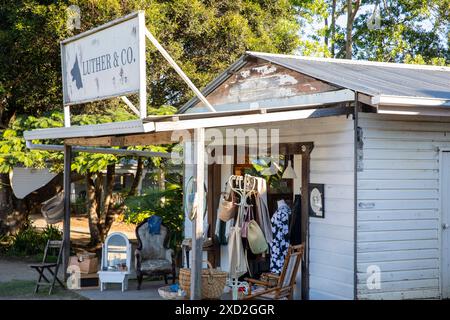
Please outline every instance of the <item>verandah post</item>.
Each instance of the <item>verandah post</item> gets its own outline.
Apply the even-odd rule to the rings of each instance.
[[[204,204],[205,192],[204,188],[205,174],[205,128],[199,128],[194,130],[195,165],[197,203],[196,201],[197,209],[197,213],[193,222],[192,235],[192,256],[191,281],[190,300],[200,300],[202,295],[201,288],[201,279],[203,252],[202,253],[203,243],[203,222]]]
[[[64,191],[64,210],[63,233],[63,238],[64,242],[62,267],[63,267],[64,280],[67,280],[67,270],[70,252],[70,196],[71,192],[70,188],[71,182],[71,169],[72,147],[65,144],[64,147],[64,170],[63,177],[64,181],[63,185]]]

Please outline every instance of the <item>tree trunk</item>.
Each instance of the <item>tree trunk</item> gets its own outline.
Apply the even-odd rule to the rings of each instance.
[[[360,0],[355,1],[355,6],[353,9],[353,1],[351,0],[347,0],[347,20],[346,33],[345,54],[345,58],[348,59],[352,59],[352,47],[353,41],[352,36],[353,24],[356,14],[359,10]]]
[[[99,207],[97,194],[96,193],[97,188],[94,182],[93,175],[92,173],[87,173],[86,176],[87,200],[86,205],[87,203],[87,208],[89,227],[91,239],[89,245],[94,247],[101,243],[101,234],[99,228],[98,207]]]
[[[104,199],[104,203],[102,213],[102,217],[103,223],[101,229],[102,243],[105,239],[114,221],[115,216],[115,212],[113,209],[112,196],[115,179],[115,164],[107,165],[106,182],[106,186]]]
[[[336,20],[336,0],[334,0],[332,1],[331,20],[331,27],[330,25],[331,34],[330,39],[331,37],[330,45],[331,49],[330,47],[331,54],[334,59],[335,55],[335,40]]]
[[[3,173],[1,174],[0,175],[0,220],[4,221],[9,213],[12,211],[13,204],[12,203],[12,190],[10,184],[9,174]]]
[[[158,183],[159,191],[164,191],[165,189],[165,184],[166,186],[165,179],[165,172],[163,168],[161,167],[158,169],[159,171]],[[166,197],[161,197],[160,201],[162,205],[163,204],[164,204],[166,199],[164,198]]]
[[[142,177],[144,166],[144,160],[142,157],[138,157],[138,160],[136,173],[130,190],[128,195],[130,196],[134,196],[138,195],[138,188],[140,181]]]
[[[352,26],[353,22],[351,18],[352,16],[352,0],[347,0],[347,18],[346,33],[345,54],[345,58],[347,59],[351,59],[352,57]]]

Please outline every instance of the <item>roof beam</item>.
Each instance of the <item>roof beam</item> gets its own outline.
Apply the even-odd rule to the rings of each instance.
[[[65,144],[75,146],[111,147],[114,146],[122,147],[135,146],[156,145],[171,144],[178,142],[172,139],[172,132],[168,131],[164,132],[154,132],[150,133],[121,136],[88,137],[70,138],[64,140]]]
[[[72,152],[100,153],[101,154],[110,154],[126,156],[134,156],[150,158],[149,157],[177,158],[178,156],[174,154],[170,153],[162,152],[157,152],[138,150],[119,149],[107,148],[85,147],[83,146],[76,146],[72,147]],[[64,151],[64,145],[56,145],[38,144],[34,144],[28,140],[27,143],[27,147],[31,150],[59,151]]]
[[[37,129],[23,132],[25,140],[55,139],[62,139],[76,137],[94,137],[111,135],[112,131],[115,135],[128,134],[145,133],[142,120],[132,120],[130,121],[115,122],[109,123],[77,126],[53,128],[41,129]],[[146,125],[147,130],[152,131],[151,124]]]

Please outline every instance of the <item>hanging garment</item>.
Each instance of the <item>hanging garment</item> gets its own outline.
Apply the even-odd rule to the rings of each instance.
[[[296,196],[295,194],[295,199],[293,208],[291,216],[290,226],[289,237],[291,246],[292,245],[296,245],[301,244],[301,195],[297,194]]]
[[[289,219],[291,212],[291,210],[284,200],[278,201],[278,209],[273,215],[271,220],[272,224],[273,239],[270,245],[270,271],[277,274],[281,273],[289,245]]]
[[[269,214],[267,196],[267,186],[265,178],[256,178],[257,182],[257,186],[256,187],[257,191],[256,198],[256,215],[257,215],[256,219],[266,239],[267,243],[272,243],[272,226]]]
[[[227,245],[231,230],[235,220],[233,219],[229,220],[226,222],[222,221],[218,216],[216,219],[215,233],[216,241],[221,245]]]

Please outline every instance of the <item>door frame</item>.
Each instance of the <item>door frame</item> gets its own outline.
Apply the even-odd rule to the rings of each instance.
[[[443,232],[442,227],[444,211],[444,200],[443,189],[444,181],[443,176],[444,164],[443,166],[444,153],[450,153],[450,146],[447,145],[443,146],[438,146],[439,155],[438,160],[439,158],[439,172],[438,176],[439,180],[438,184],[439,190],[438,197],[439,195],[439,209],[438,226],[439,230],[438,235],[439,264],[440,271],[439,274],[439,290],[441,299],[444,298],[444,294],[443,277],[444,270],[443,269],[444,255],[442,243],[443,241]],[[449,296],[445,297],[446,298],[450,298],[450,291]],[[448,276],[450,279],[450,270]],[[447,214],[450,216],[450,214],[448,212]],[[450,256],[447,258],[450,259]]]

